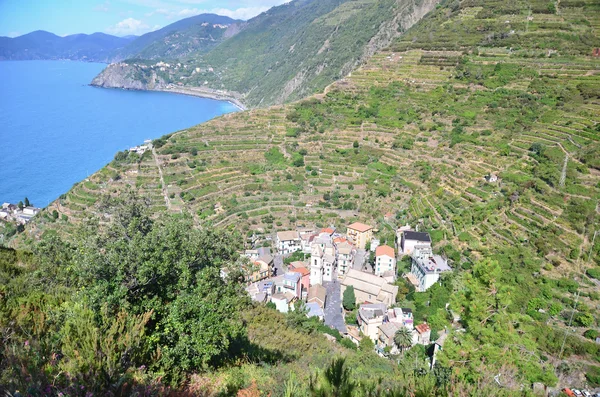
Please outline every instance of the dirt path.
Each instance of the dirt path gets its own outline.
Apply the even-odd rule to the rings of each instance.
[[[158,169],[160,178],[162,191],[165,201],[168,210],[171,210],[171,204],[168,195],[167,188],[164,181],[162,169],[160,165],[160,162],[155,149],[156,148],[152,148],[152,152],[156,165]]]

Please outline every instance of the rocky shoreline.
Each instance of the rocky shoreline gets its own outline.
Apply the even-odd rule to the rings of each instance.
[[[161,88],[156,88],[148,91],[157,91],[168,92],[177,94],[193,96],[217,100],[226,101],[237,107],[240,111],[244,111],[248,109],[236,96],[232,95],[227,92],[214,90],[200,87],[180,87],[172,85],[168,85],[167,87]]]

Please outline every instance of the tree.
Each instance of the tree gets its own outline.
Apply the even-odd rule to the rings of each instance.
[[[17,205],[20,210],[22,210],[24,207],[24,205],[22,201],[19,201]]]
[[[357,148],[359,147],[359,143],[358,141],[354,141],[353,144],[353,148]]]
[[[351,311],[355,309],[356,307],[356,298],[353,286],[348,286],[345,290],[343,296],[343,303],[342,301],[343,306],[346,310]]]
[[[369,336],[363,335],[362,334],[362,338],[359,343],[359,350],[365,352],[369,352],[373,351],[375,347],[374,343]]]
[[[317,397],[352,397],[357,385],[352,379],[352,375],[349,368],[345,366],[345,358],[335,358],[329,365],[321,375],[318,371],[313,378],[313,376],[310,377],[309,387],[312,396]]]
[[[24,206],[27,207],[31,206],[31,204],[28,198],[26,197],[25,196],[24,202]]]
[[[397,347],[402,351],[412,346],[412,333],[405,327],[401,327],[395,334],[393,340]]]
[[[56,220],[59,218],[59,214],[57,210],[56,209],[52,211],[52,217],[55,221]]]

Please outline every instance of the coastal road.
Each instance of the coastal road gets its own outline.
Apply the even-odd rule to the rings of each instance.
[[[337,280],[329,282],[324,282],[323,285],[327,291],[326,305],[324,311],[324,320],[325,324],[336,329],[342,333],[346,333],[347,331],[344,319],[342,313],[342,304],[340,284]],[[335,274],[334,277],[338,278]]]

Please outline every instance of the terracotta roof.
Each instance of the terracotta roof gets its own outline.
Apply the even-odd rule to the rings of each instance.
[[[299,273],[303,276],[309,275],[310,273],[310,271],[305,267],[300,267],[290,270],[292,272]]]
[[[356,222],[348,226],[349,229],[357,230],[359,232],[365,232],[369,230],[373,229],[373,227],[359,222]]]
[[[330,228],[323,228],[321,231],[321,233],[325,233],[330,234],[330,235],[334,233],[334,230]]]
[[[334,239],[333,242],[337,244],[344,243],[344,242],[348,242],[349,241],[345,238],[341,237],[338,237]]]
[[[327,293],[326,288],[319,284],[317,284],[310,287],[308,293],[307,301],[317,300],[320,301],[320,304],[321,308],[324,304],[325,305]]]
[[[307,268],[308,264],[307,262],[299,261],[294,261],[290,263],[289,268],[290,271],[294,271],[299,268]]]
[[[418,325],[414,328],[416,329],[418,333],[422,334],[427,332],[431,330],[431,329],[428,324],[424,323],[419,325]]]
[[[277,236],[280,241],[285,241],[296,240],[300,239],[299,233],[296,231],[283,231],[277,233]]]
[[[395,257],[395,252],[393,248],[387,245],[381,245],[383,246],[378,246],[376,249],[376,256],[379,256],[386,255],[393,258]]]

